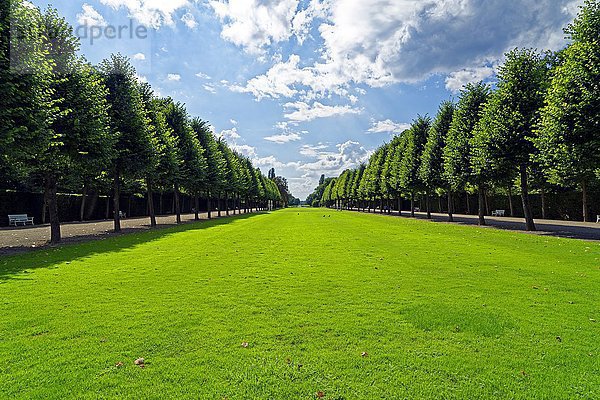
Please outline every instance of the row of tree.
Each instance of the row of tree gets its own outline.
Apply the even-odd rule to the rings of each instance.
[[[431,194],[444,194],[448,197],[448,218],[453,219],[453,195],[463,191],[479,193],[479,224],[485,224],[485,193],[494,188],[506,188],[510,199],[514,186],[519,188],[527,229],[535,230],[529,195],[532,188],[544,194],[550,185],[581,189],[583,221],[590,221],[588,198],[589,187],[598,183],[600,169],[600,1],[586,0],[577,18],[565,30],[571,42],[566,48],[556,53],[541,53],[528,49],[516,49],[506,54],[506,60],[497,73],[498,82],[494,89],[482,83],[466,85],[457,102],[444,102],[433,120],[427,116],[418,116],[407,130],[376,150],[367,164],[344,172],[338,177],[319,187],[321,204],[371,208],[377,199],[382,210],[384,200],[410,198],[413,216],[415,195],[425,195],[429,214]]]
[[[169,98],[158,98],[148,84],[140,81],[128,59],[118,53],[94,67],[78,54],[80,41],[73,34],[72,27],[53,9],[42,11],[21,0],[2,1],[0,8],[0,148],[0,182],[5,186],[28,184],[43,189],[49,210],[52,243],[61,239],[57,195],[58,187],[84,194],[92,190],[114,195],[114,231],[120,231],[120,195],[123,187],[147,191],[149,213],[152,227],[156,225],[153,197],[154,190],[174,192],[177,221],[181,222],[179,201],[181,192],[194,198],[197,219],[199,197],[207,198],[210,218],[211,201],[224,199],[228,211],[232,200],[239,211],[243,200],[246,208],[284,205],[288,197],[283,198],[276,179],[267,179],[248,159],[229,148],[224,141],[215,137],[206,121],[190,117],[184,105]]]

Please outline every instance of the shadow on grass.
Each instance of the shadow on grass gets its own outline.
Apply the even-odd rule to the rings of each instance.
[[[48,246],[34,250],[27,248],[28,252],[0,257],[0,283],[12,280],[18,280],[27,279],[27,274],[33,270],[51,267],[58,264],[109,252],[118,252],[141,244],[159,240],[172,235],[184,232],[207,229],[228,224],[262,215],[266,213],[252,213],[210,220],[204,220],[167,227],[148,230],[132,229],[128,233],[125,229],[122,234],[104,235],[99,237],[93,235],[80,237],[75,244],[66,242],[58,246]]]

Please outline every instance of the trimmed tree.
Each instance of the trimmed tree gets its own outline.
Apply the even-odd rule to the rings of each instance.
[[[542,164],[550,182],[566,186],[578,184],[582,191],[582,211],[584,221],[590,221],[588,201],[588,189],[590,184],[600,176],[600,42],[600,3],[596,0],[586,0],[577,18],[565,31],[573,42],[558,56],[561,62],[552,72],[551,84],[546,96],[546,106],[542,109],[538,134],[533,141],[539,152],[538,159]]]

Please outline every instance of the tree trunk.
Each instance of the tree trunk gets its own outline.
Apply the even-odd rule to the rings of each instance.
[[[92,218],[95,214],[95,212],[97,205],[98,197],[99,197],[97,193],[94,193],[94,194],[91,199],[91,201],[88,207],[87,206],[87,211],[84,216],[84,219],[88,220]]]
[[[105,220],[109,220],[110,218],[110,196],[108,195],[106,196],[105,207],[106,205],[105,212]]]
[[[159,201],[159,211],[160,215],[162,215],[164,214],[163,203],[163,192],[162,189],[160,194]]]
[[[48,205],[49,189],[46,181],[46,183],[44,189],[43,201],[42,208],[42,221],[41,219],[42,224],[46,224],[47,212]]]
[[[402,216],[402,198],[400,197],[398,197],[398,208],[399,216]]]
[[[411,217],[415,218],[415,196],[414,192],[411,192]]]
[[[536,229],[531,209],[529,195],[528,180],[527,165],[521,165],[520,168],[521,193],[523,208],[526,224],[526,231],[535,231]]]
[[[194,211],[195,216],[195,220],[198,221],[200,220],[199,215],[199,196],[197,193],[194,197],[194,205],[195,213]]]
[[[211,196],[210,192],[207,192],[207,213],[209,221],[211,218],[212,220],[212,211]]]
[[[508,187],[508,195],[510,211],[510,216],[513,217],[514,215],[514,206],[512,196],[512,187]]]
[[[545,189],[543,186],[541,189],[541,209],[542,219],[546,219],[546,196]]]
[[[449,222],[454,222],[453,213],[453,196],[452,191],[449,190],[447,195],[448,205],[448,212]]]
[[[219,191],[217,198],[218,218],[219,216],[219,219],[222,215],[222,203],[221,194]]]
[[[228,216],[230,215],[229,208],[229,195],[227,191],[225,193],[225,202],[226,216]]]
[[[465,191],[466,197],[466,205],[467,209],[466,212],[467,214],[471,214],[470,204],[469,193]]]
[[[587,185],[587,181],[583,179],[582,184],[582,196],[583,216],[583,220],[584,222],[588,222],[590,221],[588,211],[588,198]]]
[[[87,197],[88,187],[87,182],[84,186],[82,195],[82,199],[80,209],[80,221],[82,222],[84,221],[85,213],[86,201]]]
[[[484,190],[485,209],[485,213],[486,215],[490,215],[489,198],[488,191],[486,190]]]
[[[478,188],[478,223],[481,227],[486,225],[485,216],[485,194],[483,189],[480,184]]]
[[[427,215],[427,219],[431,219],[432,218],[431,211],[431,200],[429,191],[427,191],[426,196],[426,201]]]
[[[155,212],[154,201],[153,195],[154,197],[152,185],[149,179],[148,178],[146,182],[147,184],[148,205],[148,209],[150,218],[151,227],[153,228],[157,226],[156,216]]]
[[[51,230],[51,244],[58,244],[61,240],[61,229],[60,225],[58,209],[57,186],[57,178],[50,176],[47,179],[48,195],[49,193],[48,200],[49,215]]]
[[[443,213],[442,198],[442,196],[438,196],[438,213]]]
[[[114,182],[113,207],[114,231],[116,232],[121,232],[120,209],[120,171],[115,171]]]
[[[178,183],[174,183],[174,200],[175,206],[176,222],[177,224],[181,224],[181,213],[180,198],[179,187]]]

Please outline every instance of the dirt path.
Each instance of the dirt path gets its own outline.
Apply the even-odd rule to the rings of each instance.
[[[47,224],[32,227],[4,228],[0,228],[0,256],[22,252],[42,247],[47,246],[50,239],[50,226]],[[97,221],[69,223],[62,224],[61,231],[63,239],[63,243],[73,243],[104,238],[117,235],[113,231],[113,220],[103,220]],[[136,218],[125,219],[121,221],[122,231],[121,235],[150,229],[150,222],[148,217]],[[159,228],[171,227],[176,225],[176,219],[174,215],[158,216],[157,221]],[[182,214],[182,223],[190,223],[195,222],[195,218],[194,214]],[[206,212],[200,215],[201,220],[207,220],[208,216]],[[217,214],[215,211],[212,216],[216,218]]]

